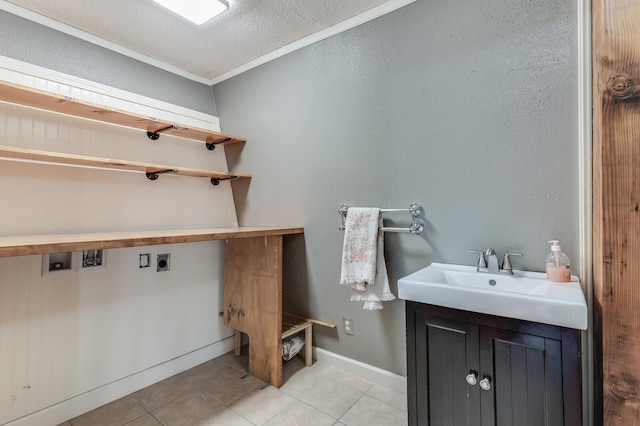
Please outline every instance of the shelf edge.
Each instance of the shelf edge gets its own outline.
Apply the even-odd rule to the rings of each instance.
[[[0,79],[0,101],[73,116],[150,132],[157,132],[169,128],[164,134],[204,143],[230,140],[219,144],[222,146],[247,142],[245,138],[214,131],[158,119],[115,108],[97,104],[74,98],[6,81]]]
[[[243,238],[263,237],[275,235],[291,235],[304,233],[304,229],[300,227],[267,227],[241,226],[237,227],[172,230],[165,230],[72,234],[37,235],[27,236],[10,236],[0,237],[0,257],[8,257],[88,250],[132,247],[210,241]]]

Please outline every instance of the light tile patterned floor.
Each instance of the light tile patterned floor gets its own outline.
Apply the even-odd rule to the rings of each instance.
[[[246,375],[247,355],[237,358],[229,353],[75,418],[59,426],[216,426],[304,426],[403,426],[407,424],[406,395],[397,391],[368,381],[358,376],[319,362],[308,368],[297,358],[285,364],[283,371],[284,384],[279,390],[251,376]]]

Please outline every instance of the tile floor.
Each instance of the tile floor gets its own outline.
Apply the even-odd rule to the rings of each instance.
[[[68,421],[59,426],[211,426],[215,425],[234,426],[285,426],[290,425],[319,426],[359,426],[390,426],[407,424],[406,394],[368,381],[360,377],[317,361],[308,369],[298,357],[284,364],[283,371],[284,384],[279,390],[251,376],[246,375],[246,356],[235,358],[231,352]]]

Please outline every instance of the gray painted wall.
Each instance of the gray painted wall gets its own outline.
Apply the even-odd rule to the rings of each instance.
[[[109,50],[0,10],[0,55],[5,56],[89,80],[210,114],[217,115],[210,86],[192,81]]]
[[[475,258],[466,249],[492,247],[500,253],[519,250],[525,257],[513,259],[516,268],[541,272],[548,249],[547,239],[558,238],[572,261],[574,274],[579,271],[578,184],[577,14],[575,1],[420,0],[391,14],[281,58],[213,87],[223,130],[249,138],[245,148],[227,147],[230,169],[254,173],[250,183],[233,183],[240,223],[256,225],[304,225],[306,235],[286,240],[285,309],[339,324],[343,316],[354,318],[355,337],[317,328],[317,346],[401,374],[405,374],[404,304],[400,301],[387,303],[383,312],[363,312],[360,303],[348,302],[349,292],[338,285],[343,234],[337,230],[339,205],[399,208],[419,201],[425,208],[426,231],[422,235],[386,234],[386,254],[394,292],[397,279],[435,261],[473,265]],[[396,225],[404,225],[408,216],[393,216]]]
[[[317,346],[401,374],[405,374],[404,309],[402,301],[387,303],[383,312],[363,312],[359,303],[348,302],[348,291],[338,286],[342,233],[337,230],[339,205],[401,207],[420,201],[425,208],[426,231],[421,235],[387,234],[386,252],[393,291],[398,278],[436,261],[473,265],[475,259],[465,250],[491,246],[499,252],[522,251],[526,257],[513,259],[517,268],[540,271],[547,252],[546,240],[558,237],[578,272],[577,10],[573,1],[522,2],[481,0],[476,2],[419,0],[401,10],[281,58],[213,87],[224,131],[248,137],[247,146],[226,148],[231,169],[254,174],[251,182],[233,182],[240,222],[255,225],[304,225],[306,236],[286,238],[285,309],[338,323],[343,316],[355,319],[355,337],[317,327]],[[0,54],[211,114],[217,114],[210,88],[23,19],[0,10]],[[390,217],[399,227],[407,223],[405,216]]]

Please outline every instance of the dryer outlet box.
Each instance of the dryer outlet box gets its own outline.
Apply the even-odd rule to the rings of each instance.
[[[157,272],[168,271],[170,270],[170,254],[158,254],[157,259]]]

